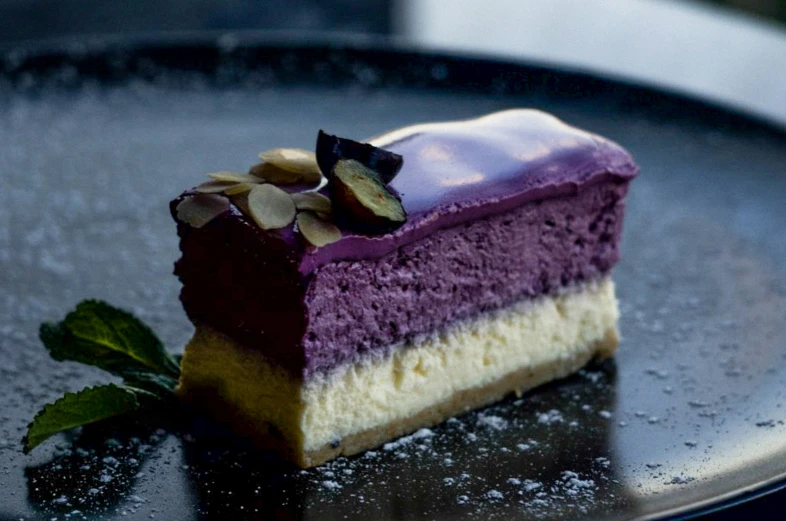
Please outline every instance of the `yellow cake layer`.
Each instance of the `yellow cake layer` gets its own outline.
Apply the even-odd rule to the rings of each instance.
[[[494,401],[511,392],[520,392],[576,371],[592,358],[610,356],[617,345],[618,308],[612,280],[606,279],[578,287],[559,295],[529,300],[457,325],[411,345],[400,346],[385,355],[379,355],[304,381],[269,363],[256,349],[244,347],[209,327],[200,325],[186,348],[178,394],[198,406],[204,406],[219,418],[229,421],[241,433],[276,446],[283,454],[303,466],[310,466],[342,454],[355,453],[475,407]]]

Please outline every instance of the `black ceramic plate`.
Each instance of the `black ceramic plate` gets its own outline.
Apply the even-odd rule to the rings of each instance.
[[[309,519],[640,519],[672,515],[772,489],[786,476],[786,234],[786,134],[765,125],[697,102],[642,88],[544,68],[385,50],[313,45],[257,45],[223,39],[218,45],[178,43],[110,46],[98,51],[83,47],[42,55],[14,52],[4,57],[0,86],[0,510],[2,519],[192,519],[196,518]],[[615,273],[622,309],[623,342],[615,362],[439,426],[427,435],[305,472],[294,471],[199,418],[166,422],[167,429],[120,431],[107,440],[75,435],[57,437],[28,456],[21,454],[20,439],[35,410],[65,391],[108,380],[100,372],[49,360],[37,338],[38,323],[59,318],[82,298],[99,297],[132,310],[153,327],[172,350],[179,351],[192,330],[178,303],[178,283],[171,273],[179,249],[166,204],[177,192],[202,180],[207,171],[245,169],[263,148],[312,145],[318,128],[358,139],[413,122],[464,118],[519,105],[537,107],[620,142],[632,152],[643,171],[630,192],[621,263]]]

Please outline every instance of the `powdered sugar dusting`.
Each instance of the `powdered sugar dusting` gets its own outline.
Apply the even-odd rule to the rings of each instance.
[[[488,414],[478,414],[477,425],[481,427],[487,427],[494,430],[502,430],[508,427],[508,421],[503,418],[499,416]]]
[[[562,423],[564,420],[562,413],[557,410],[553,409],[546,412],[540,413],[538,414],[537,419],[539,423],[549,425],[556,423]]]
[[[383,450],[388,451],[393,451],[401,448],[413,442],[424,440],[430,438],[434,435],[433,431],[427,428],[423,428],[410,435],[401,437],[395,441],[387,443],[383,445]]]

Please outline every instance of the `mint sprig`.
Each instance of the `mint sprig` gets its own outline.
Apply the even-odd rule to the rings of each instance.
[[[139,395],[147,391],[136,390],[132,388],[113,384],[90,387],[76,393],[68,393],[53,403],[45,405],[43,409],[37,414],[29,426],[28,431],[23,440],[25,452],[28,452],[50,437],[62,431],[96,422],[131,412],[139,410],[140,406]]]
[[[180,373],[179,366],[172,356],[166,352],[162,343],[148,326],[128,312],[111,306],[105,302],[94,300],[88,300],[82,302],[58,324],[43,323],[40,330],[40,338],[55,360],[70,360],[96,366],[123,378],[130,373],[152,373],[177,378]]]
[[[40,338],[52,357],[59,361],[75,361],[97,367],[123,379],[123,385],[110,384],[86,388],[78,393],[68,393],[53,403],[45,405],[29,425],[27,435],[23,438],[24,452],[29,452],[51,436],[73,428],[98,422],[148,408],[154,408],[173,402],[174,392],[180,373],[179,362],[166,351],[162,343],[150,328],[130,313],[98,300],[88,300],[82,302],[60,322],[41,324]]]

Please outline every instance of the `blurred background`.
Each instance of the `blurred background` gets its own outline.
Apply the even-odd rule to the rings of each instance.
[[[397,39],[424,49],[500,56],[516,60],[543,61],[574,69],[595,71],[705,97],[786,125],[786,0],[525,0],[271,0],[256,2],[249,0],[208,1],[204,0],[136,0],[132,2],[110,2],[103,0],[0,0],[0,45],[29,40],[92,35],[118,35],[161,32],[273,30],[299,34],[357,36],[378,40]]]
[[[418,4],[429,3],[417,0],[398,1],[394,0],[269,0],[262,2],[247,0],[231,0],[220,2],[201,0],[138,0],[134,2],[109,2],[102,0],[0,0],[0,40],[36,39],[44,37],[90,33],[123,33],[143,31],[216,29],[221,30],[246,29],[335,30],[385,35],[402,29],[395,18],[402,13],[401,7],[418,9]],[[743,14],[752,18],[786,24],[786,0],[704,0],[694,5],[722,8],[728,14]],[[564,10],[601,2],[532,2],[552,5],[553,16],[570,15]],[[491,2],[491,12],[506,4],[512,10],[527,11],[529,2]],[[630,9],[629,5],[611,1],[607,7]],[[487,2],[458,2],[464,5],[486,6]],[[451,6],[449,19],[457,17]],[[623,3],[653,3],[630,0]],[[675,7],[692,2],[674,2]]]

